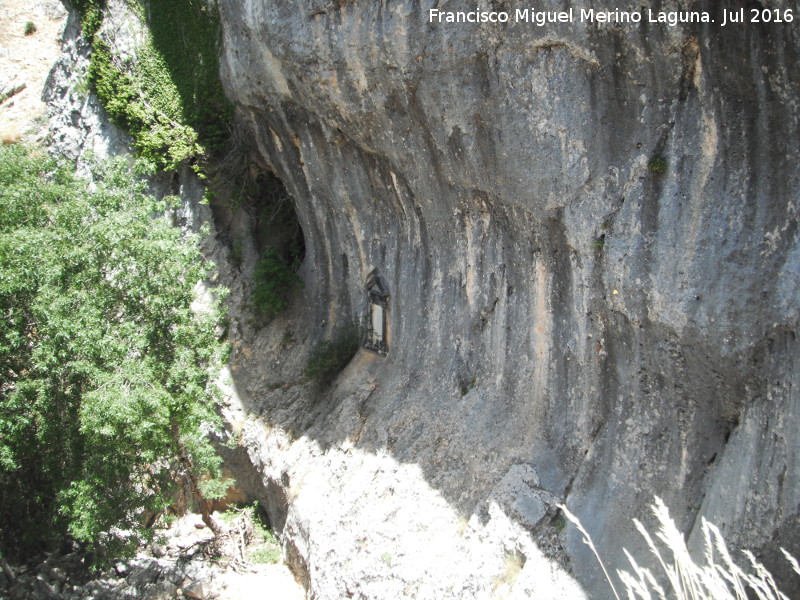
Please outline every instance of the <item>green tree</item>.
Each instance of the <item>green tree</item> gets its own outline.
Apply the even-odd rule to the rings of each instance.
[[[193,310],[199,284],[208,274],[195,238],[186,239],[164,216],[170,200],[156,201],[119,161],[96,165],[91,186],[72,171],[20,147],[2,147],[0,155],[0,371],[0,554],[20,558],[67,533],[105,556],[120,551],[121,537],[108,535],[113,526],[135,532],[129,542],[144,534],[144,516],[164,510],[180,486],[192,489],[210,526],[207,499],[222,495],[225,486],[219,477],[220,461],[207,437],[219,424],[210,377],[225,351],[214,332],[219,316],[218,304],[206,311]]]

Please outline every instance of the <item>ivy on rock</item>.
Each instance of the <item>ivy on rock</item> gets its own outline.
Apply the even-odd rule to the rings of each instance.
[[[182,162],[192,163],[200,172],[210,159],[220,156],[228,139],[233,110],[223,91],[219,76],[219,19],[215,8],[202,0],[175,0],[151,2],[131,0],[130,4],[134,11],[147,25],[145,42],[136,49],[136,60],[125,60],[113,52],[112,45],[102,31],[105,0],[72,0],[81,17],[83,35],[93,47],[88,70],[88,82],[113,121],[131,135],[138,154],[165,170],[175,169]]]

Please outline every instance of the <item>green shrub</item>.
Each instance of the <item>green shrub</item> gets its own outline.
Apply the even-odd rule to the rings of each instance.
[[[153,161],[161,168],[169,170],[184,161],[192,162],[201,171],[209,158],[220,155],[228,136],[233,107],[223,93],[218,73],[219,21],[217,11],[202,0],[173,0],[169,2],[151,2],[145,12],[142,0],[131,0],[132,6],[142,16],[149,15],[147,40],[136,50],[137,60],[121,68],[101,30],[105,0],[72,0],[81,15],[82,32],[93,48],[88,71],[88,83],[114,122],[130,134],[139,155]]]
[[[462,397],[466,396],[476,385],[477,380],[477,376],[473,374],[471,377],[463,376],[459,381],[459,387],[460,393]]]
[[[157,108],[158,103],[149,98],[141,83],[128,73],[121,70],[113,63],[111,49],[105,42],[95,39],[88,71],[88,82],[113,121],[130,134],[139,155],[154,162],[161,168],[172,169],[183,161],[194,159],[203,155],[203,147],[199,144],[197,131],[179,117],[172,116]]]
[[[361,341],[361,329],[354,325],[341,330],[334,339],[321,341],[312,349],[307,362],[305,373],[307,379],[321,385],[329,385],[346,366],[358,351]]]
[[[254,286],[250,301],[253,308],[267,316],[275,316],[285,310],[293,293],[302,286],[302,281],[293,268],[285,263],[277,254],[274,248],[268,247],[254,272],[253,281]]]
[[[248,555],[249,560],[254,563],[267,564],[275,564],[282,560],[281,544],[267,525],[265,512],[260,508],[258,501],[254,501],[253,505],[237,510],[229,510],[222,517],[231,522],[244,512],[252,524],[253,528],[253,536]]]
[[[230,260],[233,265],[237,270],[241,268],[243,262],[244,252],[244,244],[243,239],[237,237],[237,238],[233,243],[229,254]]]
[[[268,564],[274,564],[282,561],[282,553],[280,544],[277,539],[271,531],[262,528],[256,531],[256,535],[261,537],[262,542],[257,546],[249,551],[249,556],[250,560],[255,563]]]
[[[566,519],[562,515],[558,515],[552,519],[551,518],[550,524],[555,530],[560,532],[564,530],[566,526]]]
[[[207,155],[214,157],[221,155],[229,135],[233,112],[233,106],[225,95],[219,76],[220,26],[216,4],[205,0],[148,1],[148,27],[152,37],[152,50],[159,63],[147,72],[143,72],[143,82],[151,86],[149,94],[156,97],[163,88],[154,77],[168,78],[174,89],[185,122],[197,131],[199,141]]]
[[[663,174],[667,172],[667,163],[665,159],[659,156],[653,158],[648,162],[647,167],[649,171],[655,174]]]
[[[31,35],[37,31],[37,27],[36,26],[32,21],[27,21],[24,27],[24,34],[25,36],[29,36]]]
[[[81,18],[81,28],[83,36],[91,42],[94,35],[101,27],[103,18],[103,10],[105,7],[105,0],[72,0],[73,5],[77,10]]]
[[[606,243],[606,239],[605,234],[601,234],[592,244],[592,247],[596,250],[602,250],[604,247]]]

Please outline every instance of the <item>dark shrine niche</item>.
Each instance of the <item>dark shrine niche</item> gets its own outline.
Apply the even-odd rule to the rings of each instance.
[[[373,271],[367,279],[366,287],[368,298],[367,330],[363,347],[382,356],[388,355],[388,337],[389,331],[388,324],[389,295],[388,288],[377,272]]]

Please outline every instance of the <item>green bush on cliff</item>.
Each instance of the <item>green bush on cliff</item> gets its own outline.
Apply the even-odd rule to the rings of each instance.
[[[82,17],[83,34],[93,46],[88,73],[88,83],[113,121],[129,133],[139,154],[164,169],[173,169],[182,162],[189,161],[200,170],[208,159],[221,154],[227,137],[232,114],[232,106],[225,96],[218,76],[219,26],[217,12],[202,0],[179,0],[147,2],[132,0],[133,5],[143,17],[147,15],[149,38],[136,50],[137,60],[123,62],[113,51],[101,32],[105,0],[76,0],[76,6]]]
[[[163,214],[167,206],[147,194],[121,163],[97,165],[93,190],[74,173],[20,147],[0,147],[0,377],[0,553],[15,559],[26,558],[69,533],[102,557],[118,551],[108,533],[112,526],[143,533],[144,518],[164,510],[179,487],[186,486],[207,497],[221,495],[225,486],[219,479],[219,459],[204,434],[218,425],[210,376],[224,349],[214,333],[219,311],[213,307],[199,314],[193,308],[197,283],[206,277],[207,269],[199,254],[197,239],[185,239]]]
[[[303,285],[295,269],[280,258],[274,248],[268,247],[256,267],[253,278],[253,290],[250,298],[250,302],[254,309],[266,316],[276,316],[285,310],[293,293]]]
[[[332,340],[323,340],[316,344],[310,353],[304,374],[307,379],[318,385],[330,385],[337,376],[343,370],[356,354],[360,346],[362,335],[362,329],[355,324],[344,328],[338,332]]]
[[[173,169],[183,161],[195,159],[203,156],[204,150],[198,140],[198,134],[191,126],[171,117],[165,112],[156,108],[149,99],[144,89],[133,76],[114,66],[110,48],[103,41],[96,41],[88,73],[88,80],[91,87],[98,96],[112,120],[130,134],[140,156],[152,161],[165,169]]]
[[[648,161],[647,166],[648,170],[653,173],[658,175],[662,175],[666,173],[668,168],[667,162],[664,158],[660,156],[656,156]]]

